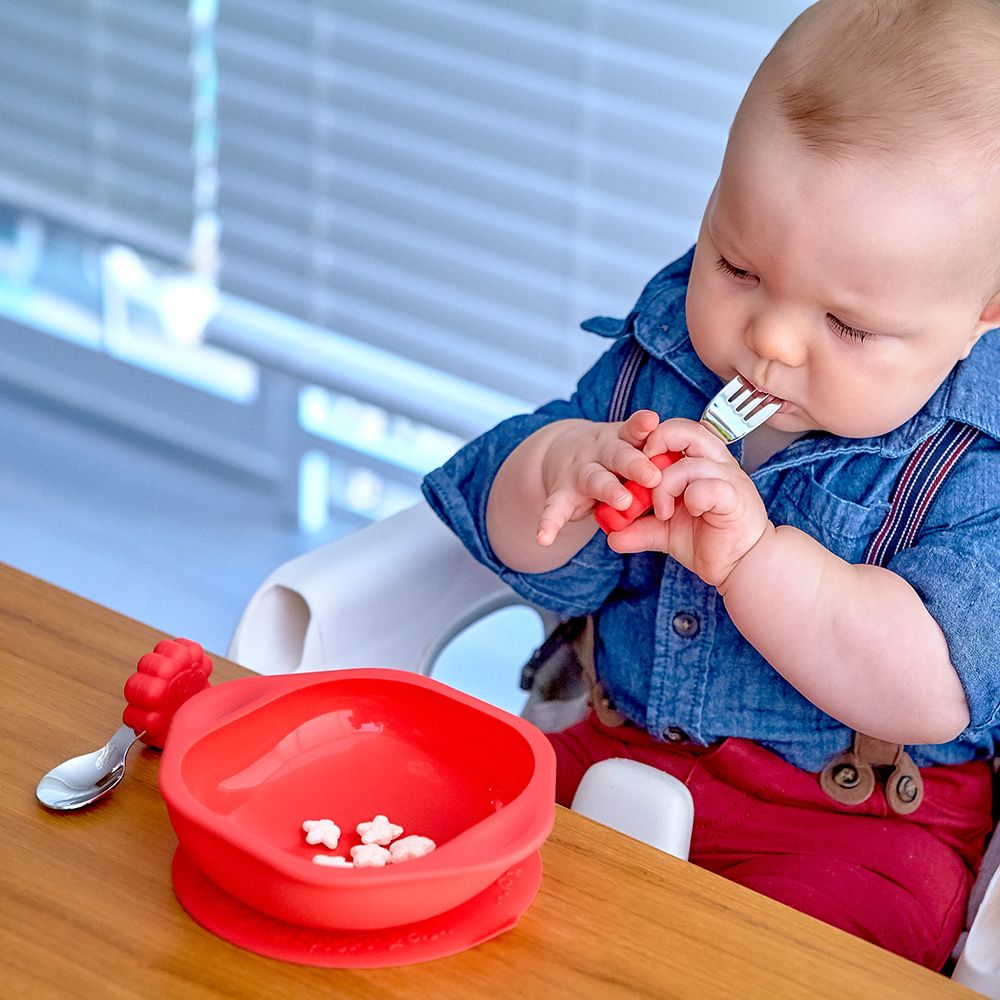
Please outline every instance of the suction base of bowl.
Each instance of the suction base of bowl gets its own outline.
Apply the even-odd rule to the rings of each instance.
[[[292,925],[255,910],[223,891],[197,868],[181,848],[175,852],[172,869],[174,891],[181,905],[198,924],[217,936],[241,948],[265,956],[304,965],[334,968],[381,968],[414,964],[452,955],[494,938],[512,928],[532,903],[540,885],[542,870],[540,855],[537,851],[509,870],[484,891],[453,910],[409,925],[375,930],[328,930]]]

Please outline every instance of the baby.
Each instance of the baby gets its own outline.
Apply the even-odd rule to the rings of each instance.
[[[605,757],[633,757],[685,780],[696,802],[691,861],[935,969],[943,966],[962,927],[965,903],[990,825],[990,768],[1000,724],[1000,592],[995,558],[1000,550],[1000,381],[1000,224],[1000,0],[820,0],[791,25],[759,68],[737,113],[694,249],[654,277],[625,321],[596,318],[583,327],[616,340],[568,399],[504,422],[466,447],[424,482],[426,498],[476,557],[532,602],[566,616],[591,615],[599,712],[564,733],[550,734],[559,764],[558,797],[568,805],[585,768]],[[770,422],[730,449],[696,420],[710,398],[736,374],[785,401]],[[622,478],[653,486],[653,512],[606,537],[591,516],[597,501],[628,508]],[[919,478],[910,459],[951,427],[961,442]],[[870,546],[902,509],[913,527],[880,563]],[[608,419],[624,367],[634,369],[628,419]],[[884,778],[889,770],[909,781],[858,788],[860,772]],[[853,746],[859,754],[821,783],[819,774]],[[661,473],[649,458],[667,450],[686,455]],[[918,478],[930,487],[906,508]]]

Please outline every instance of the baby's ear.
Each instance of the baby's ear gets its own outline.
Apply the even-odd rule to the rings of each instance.
[[[984,308],[980,318],[983,323],[987,324],[987,329],[992,329],[1000,326],[1000,290],[990,300]]]
[[[966,358],[978,340],[983,334],[993,329],[1000,328],[1000,290],[985,305],[966,350],[962,357]]]

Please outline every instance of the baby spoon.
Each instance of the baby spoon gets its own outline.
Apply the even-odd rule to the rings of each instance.
[[[161,748],[170,722],[179,706],[194,694],[208,686],[212,663],[199,644],[187,639],[179,638],[174,640],[164,640],[138,661],[137,669],[125,684],[126,707],[122,725],[101,749],[67,760],[44,775],[36,787],[36,797],[47,808],[57,811],[77,810],[89,805],[108,794],[124,777],[127,753],[139,739],[150,746]]]

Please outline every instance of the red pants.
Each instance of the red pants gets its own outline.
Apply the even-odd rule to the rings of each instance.
[[[557,756],[557,800],[568,806],[587,767],[610,757],[624,757],[650,764],[682,780],[693,795],[695,810],[691,862],[934,970],[942,968],[963,928],[966,903],[991,825],[991,771],[986,761],[922,769],[926,795],[919,809],[901,818],[889,809],[879,785],[867,802],[854,806],[839,805],[821,791],[817,775],[798,769],[751,741],[731,738],[707,748],[686,744],[662,744],[634,726],[607,728],[592,717],[563,732],[549,735]]]

